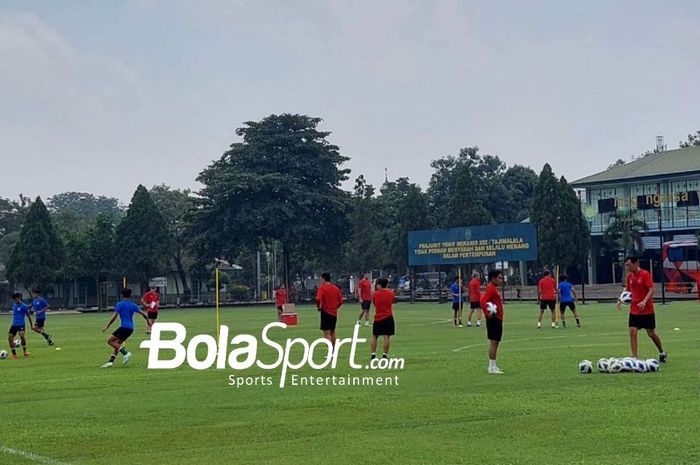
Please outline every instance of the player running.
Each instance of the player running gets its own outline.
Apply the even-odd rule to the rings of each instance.
[[[579,315],[576,309],[577,294],[572,284],[568,280],[568,276],[562,275],[560,278],[560,282],[558,288],[560,299],[560,312],[562,327],[566,328],[565,311],[568,307],[574,315],[577,327],[581,327]]]
[[[336,285],[332,284],[330,274],[326,272],[322,274],[322,283],[317,292],[316,298],[317,308],[320,314],[320,328],[323,332],[323,336],[327,339],[334,345],[336,340],[336,329],[338,313],[338,309],[342,306],[343,301],[341,291]]]
[[[485,292],[481,298],[481,307],[486,319],[487,337],[490,343],[488,353],[489,360],[488,371],[489,374],[501,374],[505,373],[497,366],[497,353],[499,344],[502,338],[503,328],[503,318],[504,314],[502,298],[498,289],[503,284],[503,275],[501,270],[489,270],[488,277],[488,282]]]
[[[476,326],[480,328],[481,322],[481,284],[480,275],[478,272],[474,272],[472,276],[472,280],[469,282],[468,287],[470,306],[468,317],[467,327],[472,327],[472,316],[475,311],[477,312],[477,319]]]
[[[463,284],[461,281],[459,276],[455,276],[454,283],[450,287],[450,293],[452,300],[452,308],[454,313],[453,322],[455,327],[463,327],[462,316],[463,305],[464,297]]]
[[[124,288],[121,292],[121,300],[115,306],[113,315],[108,323],[102,330],[103,333],[111,326],[118,317],[120,318],[120,325],[108,339],[107,344],[113,348],[113,352],[110,356],[108,362],[102,365],[101,368],[108,368],[112,367],[118,354],[121,353],[123,357],[123,364],[127,364],[132,354],[123,347],[124,342],[130,337],[134,330],[133,315],[137,313],[141,315],[148,324],[148,315],[142,311],[139,307],[130,300],[132,293],[132,289]]]
[[[21,300],[21,293],[16,292],[11,295],[14,302],[13,305],[13,320],[8,335],[8,342],[11,349],[11,359],[17,359],[16,348],[14,342],[14,338],[19,332],[19,335],[24,356],[27,357],[32,354],[28,353],[25,335],[25,316],[28,320],[31,328],[33,325],[29,309]]]
[[[389,349],[390,349],[391,338],[395,333],[395,323],[392,309],[395,298],[394,290],[388,289],[388,279],[383,277],[377,280],[376,285],[377,287],[373,295],[373,301],[375,309],[375,313],[373,325],[373,335],[371,341],[371,358],[375,360],[378,337],[383,335],[383,353],[382,358],[388,358]]]
[[[551,276],[549,271],[545,270],[543,273],[543,277],[538,284],[538,297],[540,304],[540,308],[537,326],[537,329],[541,329],[544,311],[548,308],[551,310],[551,328],[557,328],[555,311],[556,307],[556,291],[557,285],[555,280]]]
[[[284,306],[287,302],[288,296],[285,285],[281,284],[275,291],[275,303],[277,311],[277,317],[278,321],[281,321],[281,314],[282,316]]]
[[[369,316],[372,299],[372,285],[369,273],[365,273],[358,283],[358,287],[357,291],[361,307],[361,311],[356,324],[360,325],[364,316],[365,326],[369,326]]]
[[[632,293],[632,298],[629,317],[629,332],[632,357],[638,358],[638,343],[637,334],[640,329],[645,329],[647,333],[659,351],[659,362],[667,362],[667,355],[663,348],[661,340],[655,331],[655,315],[653,301],[654,285],[652,277],[650,273],[640,267],[637,257],[627,257],[625,260],[625,267],[627,272],[626,285],[626,290]],[[618,299],[616,307],[619,312],[621,309],[621,303]]]
[[[144,294],[141,300],[141,304],[146,308],[147,314],[147,327],[146,334],[151,334],[151,328],[158,318],[159,305],[160,299],[159,292],[157,287],[150,287],[148,292]]]
[[[46,314],[49,306],[46,300],[41,295],[39,289],[34,289],[32,292],[33,299],[31,304],[31,308],[35,316],[35,322],[31,330],[43,336],[49,346],[53,346],[54,342],[49,334],[45,330],[45,326]]]

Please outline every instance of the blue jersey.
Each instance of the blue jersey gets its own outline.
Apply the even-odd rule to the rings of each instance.
[[[572,292],[573,286],[571,283],[565,281],[559,283],[560,302],[565,303],[569,303],[574,301]]]
[[[36,316],[36,320],[44,320],[46,317],[46,309],[48,308],[48,304],[46,300],[42,297],[38,297],[32,300],[32,307],[34,311]]]
[[[25,326],[25,317],[29,315],[29,309],[24,303],[20,302],[21,303],[13,303],[13,319],[12,326]]]
[[[452,302],[454,303],[458,303],[463,302],[463,296],[461,292],[460,294],[460,285],[457,283],[453,283],[450,287],[450,292],[452,295]],[[464,291],[464,287],[462,287],[461,291]]]
[[[130,329],[134,329],[133,314],[141,312],[138,306],[132,302],[127,300],[122,300],[116,304],[114,311],[119,314],[121,322],[120,327],[122,327]]]

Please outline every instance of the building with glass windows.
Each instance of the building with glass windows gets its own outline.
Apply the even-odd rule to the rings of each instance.
[[[617,265],[617,256],[605,246],[604,234],[616,216],[630,215],[645,222],[647,227],[643,232],[644,251],[640,258],[644,261],[644,268],[653,268],[655,281],[662,279],[662,269],[667,279],[671,276],[669,267],[688,267],[697,266],[697,246],[695,240],[695,232],[700,229],[700,146],[657,153],[637,160],[575,181],[571,185],[579,191],[584,214],[589,223],[591,234],[591,255],[589,267],[589,283],[619,282],[622,272]],[[668,259],[668,249],[672,256]]]

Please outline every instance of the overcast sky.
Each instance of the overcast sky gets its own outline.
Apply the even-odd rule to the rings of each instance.
[[[391,178],[406,176],[425,187],[430,177],[429,161],[473,144],[511,164],[526,164],[538,171],[546,161],[571,180],[605,169],[610,162],[654,148],[655,135],[663,134],[670,149],[700,126],[700,15],[696,1],[405,1],[193,1],[56,1],[0,0],[0,196],[15,198],[20,194],[49,196],[62,191],[85,191],[117,197],[127,203],[138,183],[197,188],[194,177],[236,140],[234,128],[272,113],[303,113],[324,118],[322,128],[333,132],[330,139],[351,159],[352,178],[363,172],[374,185],[381,185],[385,164]]]

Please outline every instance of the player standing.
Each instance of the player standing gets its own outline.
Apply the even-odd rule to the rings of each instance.
[[[488,277],[488,282],[485,292],[481,298],[481,307],[486,319],[487,337],[490,343],[488,353],[489,360],[488,371],[489,374],[501,374],[505,373],[496,365],[498,347],[502,338],[503,328],[503,321],[504,311],[502,298],[500,294],[499,289],[503,282],[503,274],[501,270],[489,270]]]
[[[158,317],[159,305],[160,299],[159,292],[157,287],[150,287],[148,292],[142,297],[141,301],[142,305],[146,308],[147,314],[147,327],[146,334],[151,334],[151,329]]]
[[[358,283],[358,295],[361,307],[361,311],[358,317],[357,324],[360,325],[364,316],[365,326],[369,326],[369,316],[372,299],[372,285],[369,273],[365,273]]]
[[[574,315],[577,327],[580,327],[580,319],[576,307],[577,294],[572,284],[568,280],[568,276],[562,275],[560,278],[560,282],[558,288],[560,299],[560,312],[562,327],[566,328],[565,311],[568,307]]]
[[[285,285],[280,283],[280,286],[276,289],[275,294],[275,303],[277,311],[277,315],[278,321],[280,321],[284,306],[287,302],[288,296]]]
[[[31,306],[35,316],[35,322],[32,328],[33,331],[41,335],[46,341],[49,346],[53,346],[54,342],[49,334],[45,330],[45,326],[46,314],[49,306],[46,300],[41,295],[39,289],[33,289],[32,294],[33,299]]]
[[[661,340],[655,331],[655,315],[653,301],[654,285],[652,277],[650,273],[640,267],[637,257],[627,257],[625,260],[625,267],[627,272],[626,285],[626,290],[632,293],[632,298],[629,317],[629,332],[632,357],[638,358],[638,343],[637,334],[640,329],[645,329],[648,335],[659,351],[659,362],[667,362],[667,355],[663,348]],[[617,306],[617,310],[621,311],[621,303],[618,299]]]
[[[551,276],[549,270],[544,270],[543,277],[538,284],[538,297],[540,304],[540,308],[537,326],[537,329],[541,329],[544,311],[548,308],[551,310],[551,328],[557,328],[555,311],[556,307],[556,289],[557,285],[555,280]]]
[[[454,283],[450,287],[450,294],[452,298],[452,307],[454,315],[453,320],[454,326],[459,327],[463,327],[462,316],[464,294],[462,290],[462,283],[459,276],[455,276]]]
[[[378,337],[383,335],[383,354],[382,358],[388,358],[390,347],[391,338],[395,333],[395,323],[392,309],[395,298],[394,290],[388,289],[388,279],[383,277],[378,279],[376,284],[377,288],[374,293],[373,300],[375,311],[373,326],[373,335],[371,341],[371,358],[375,360]]]
[[[121,300],[115,305],[114,312],[109,322],[102,330],[103,333],[111,326],[118,317],[120,318],[120,325],[107,340],[107,344],[114,349],[109,359],[101,368],[108,368],[112,367],[118,354],[121,353],[123,357],[123,364],[127,364],[132,354],[123,347],[124,342],[130,337],[134,330],[133,315],[138,313],[146,320],[147,324],[149,319],[147,314],[142,311],[139,307],[130,300],[132,293],[131,289],[125,288],[121,290]]]
[[[8,342],[11,349],[11,356],[14,360],[17,358],[15,345],[14,344],[14,337],[19,333],[23,353],[25,357],[31,355],[27,348],[25,333],[25,316],[29,321],[30,327],[33,326],[32,320],[29,309],[21,300],[21,293],[17,292],[12,294],[13,304],[13,317],[12,324],[9,330],[8,337]]]
[[[338,309],[342,306],[343,301],[341,291],[336,285],[332,284],[330,274],[326,272],[322,274],[322,283],[317,292],[316,298],[317,308],[320,313],[320,328],[323,332],[323,336],[327,339],[334,345],[336,340],[336,329],[338,313]]]
[[[480,275],[478,272],[474,272],[471,280],[468,285],[470,308],[468,315],[468,319],[467,326],[469,327],[473,326],[471,322],[473,313],[477,311],[477,319],[476,326],[480,328],[481,320],[481,284]]]

